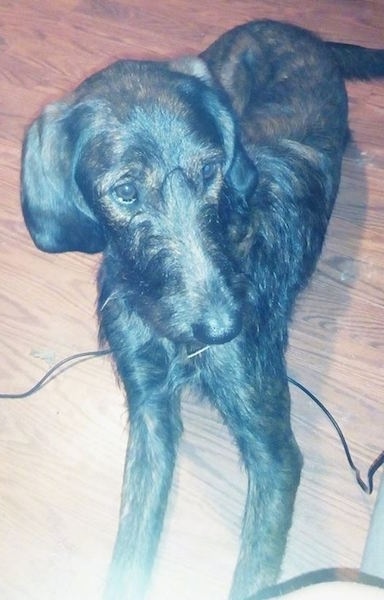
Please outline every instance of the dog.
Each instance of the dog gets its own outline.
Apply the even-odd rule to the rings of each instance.
[[[292,25],[270,21],[254,21],[228,31],[198,57],[185,57],[167,62],[121,60],[90,77],[65,98],[47,107],[28,129],[24,142],[22,165],[22,208],[25,222],[37,247],[46,252],[103,252],[98,278],[100,339],[109,348],[126,391],[129,409],[129,440],[123,484],[119,527],[105,592],[105,600],[141,600],[146,596],[164,517],[182,428],[179,395],[186,386],[200,390],[219,412],[235,440],[248,476],[248,489],[238,561],[230,593],[231,600],[242,600],[273,583],[278,577],[303,462],[290,425],[290,401],[285,360],[289,321],[297,294],[304,289],[316,266],[339,185],[342,157],[349,137],[347,96],[344,79],[384,76],[384,51],[322,41],[316,35]]]

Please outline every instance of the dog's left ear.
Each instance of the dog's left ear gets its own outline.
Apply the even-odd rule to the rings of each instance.
[[[205,83],[209,85],[213,85],[213,80],[207,65],[202,59],[196,56],[190,55],[186,55],[173,60],[168,63],[170,70],[174,71],[195,77],[199,79]]]
[[[240,199],[247,201],[253,193],[258,183],[258,177],[257,168],[248,156],[240,140],[240,136],[237,131],[234,112],[229,100],[213,78],[206,63],[200,57],[190,56],[184,56],[168,64],[172,70],[195,77],[208,86],[203,93],[203,109],[208,110],[216,122],[223,138],[227,159],[225,166],[225,182],[235,195],[234,202]]]
[[[222,136],[227,159],[224,168],[225,183],[231,191],[234,202],[244,201],[246,204],[251,197],[258,183],[258,175],[257,168],[248,155],[242,144],[236,121],[236,116],[227,99],[220,90],[213,87],[208,89],[206,97],[206,105],[209,107],[211,114],[216,121]]]
[[[240,142],[236,143],[232,162],[225,175],[225,182],[230,190],[240,199],[246,202],[251,198],[258,184],[258,174],[256,166],[252,162],[246,153]]]

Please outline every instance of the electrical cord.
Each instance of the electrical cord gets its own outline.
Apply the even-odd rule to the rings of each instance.
[[[384,450],[378,455],[369,468],[367,474],[367,484],[363,481],[360,475],[360,471],[356,466],[352,458],[347,442],[343,433],[335,418],[320,400],[301,383],[290,377],[288,377],[288,381],[302,391],[318,405],[333,425],[340,439],[350,468],[354,471],[357,483],[366,494],[370,495],[373,490],[373,477],[376,472],[384,463]]]
[[[24,392],[8,394],[0,393],[0,399],[23,399],[30,396],[39,391],[50,381],[63,371],[62,367],[67,365],[72,366],[72,363],[77,364],[86,360],[100,356],[111,354],[111,350],[100,350],[77,353],[65,358],[51,367],[39,381],[28,390]]]
[[[356,480],[361,489],[368,495],[372,494],[373,488],[373,478],[378,469],[384,465],[384,450],[378,455],[369,468],[367,474],[367,483],[361,478],[360,471],[356,466],[352,458],[348,444],[342,431],[336,420],[330,412],[320,400],[309,390],[302,384],[291,377],[288,377],[288,382],[295,386],[310,398],[325,414],[335,429],[341,442],[350,468],[354,471]],[[77,353],[66,358],[60,361],[50,368],[40,380],[27,391],[20,393],[14,393],[10,394],[0,393],[0,399],[23,399],[32,395],[37,392],[50,381],[65,370],[63,367],[69,367],[89,359],[107,355],[112,353],[111,349],[100,350]],[[193,353],[190,357],[194,356]]]

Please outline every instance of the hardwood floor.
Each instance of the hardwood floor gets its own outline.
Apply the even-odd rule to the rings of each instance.
[[[0,5],[0,180],[2,192],[0,219],[0,392],[16,392],[29,388],[54,362],[70,354],[97,348],[97,326],[94,312],[97,257],[78,255],[45,255],[34,248],[24,226],[19,206],[20,149],[24,128],[44,105],[70,89],[87,75],[119,57],[162,58],[199,52],[224,30],[248,19],[267,17],[283,19],[310,28],[328,38],[384,48],[384,13],[382,0],[273,0],[156,1],[152,0],[3,0]],[[0,597],[5,600],[98,600],[110,556],[117,522],[121,479],[126,440],[126,408],[108,359],[100,358],[69,368],[33,397],[23,400],[0,400]],[[352,142],[345,158],[341,189],[321,263],[309,289],[301,298],[294,320],[288,359],[290,374],[310,388],[329,408],[342,426],[363,474],[383,447],[384,245],[384,83],[349,83]],[[184,402],[185,431],[168,516],[155,573],[151,599],[225,600],[234,566],[245,493],[245,479],[232,443],[215,413],[195,398]],[[305,467],[281,579],[324,567],[359,567],[375,496],[365,496],[357,486],[345,460],[339,440],[323,413],[305,396],[293,389],[295,433],[305,455]]]

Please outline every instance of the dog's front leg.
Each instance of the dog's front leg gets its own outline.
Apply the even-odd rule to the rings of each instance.
[[[130,416],[129,443],[124,474],[120,518],[117,536],[105,594],[105,600],[141,600],[145,597],[162,527],[175,461],[177,434],[170,423],[171,416],[165,414],[166,408],[159,409],[153,405],[141,407]],[[158,396],[155,402],[162,402],[166,405],[166,399]]]
[[[301,457],[290,426],[290,401],[286,378],[283,354],[278,348],[273,348],[269,339],[255,348],[250,343],[234,342],[210,350],[212,363],[207,371],[206,384],[210,398],[220,411],[237,444],[248,475],[248,490],[242,528],[240,552],[230,595],[230,600],[244,600],[261,589],[274,583],[278,575],[286,543],[287,534],[291,524],[294,501],[301,470]]]
[[[248,490],[242,528],[240,551],[231,589],[230,600],[244,600],[262,589],[275,583],[278,577],[285,549],[288,531],[291,525],[294,504],[301,468],[301,457],[293,437],[287,433],[275,439],[266,435],[254,448],[253,452],[247,449],[248,459],[246,463],[248,478]],[[253,444],[249,439],[249,445]]]
[[[121,508],[118,532],[104,596],[104,600],[141,600],[145,598],[161,531],[174,469],[178,441],[182,429],[178,395],[168,383],[169,373],[169,357],[160,343],[150,339],[137,325],[132,317],[128,323],[124,320],[116,329],[121,333],[126,332],[130,340],[129,349],[115,351],[114,355],[119,373],[127,390],[129,409],[129,438],[123,482]]]

